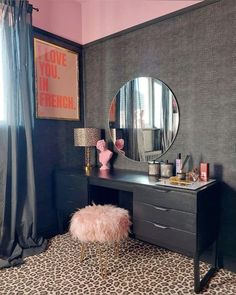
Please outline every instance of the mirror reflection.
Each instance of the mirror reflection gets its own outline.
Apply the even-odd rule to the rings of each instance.
[[[177,101],[174,95],[167,85],[161,81],[150,77],[140,77],[126,83],[119,91],[113,99],[110,107],[109,116],[109,125],[111,137],[118,151],[130,159],[138,161],[150,161],[158,158],[169,149],[175,138],[178,130],[179,122],[179,111]]]

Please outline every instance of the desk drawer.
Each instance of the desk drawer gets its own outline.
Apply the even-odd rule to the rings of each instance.
[[[138,220],[134,219],[133,224],[133,230],[135,237],[140,239],[174,251],[177,251],[187,255],[193,255],[195,251],[196,247],[196,234],[191,233],[180,230],[175,229],[150,222],[142,220]]]
[[[196,193],[192,192],[184,192],[180,190],[178,191],[172,190],[169,188],[144,188],[140,187],[139,189],[135,189],[134,192],[134,201],[137,201],[162,207],[175,209],[177,210],[184,211],[192,213],[196,213],[197,208],[196,204],[197,200],[197,196]]]
[[[56,173],[55,176],[55,197],[56,207],[59,211],[59,209],[63,210],[67,208],[68,205],[70,209],[73,205],[75,210],[77,208],[82,208],[88,204],[88,197],[87,178],[83,176],[75,174],[69,174],[67,175],[63,173]]]
[[[196,215],[192,213],[189,213],[172,209],[161,207],[137,201],[133,201],[133,217],[136,219],[140,219],[163,225],[170,227],[187,231],[194,233],[196,232]]]

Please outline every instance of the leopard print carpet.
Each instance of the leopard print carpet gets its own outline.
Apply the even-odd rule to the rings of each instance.
[[[137,240],[130,239],[123,245],[119,259],[113,259],[113,253],[109,254],[108,275],[104,280],[99,271],[94,247],[90,247],[85,259],[81,264],[80,259],[80,254],[78,242],[73,241],[68,233],[60,236],[57,236],[50,240],[47,251],[38,255],[26,258],[24,264],[18,267],[0,270],[0,295],[24,295],[28,294],[37,295],[52,295],[81,294],[85,295],[89,294],[94,295],[142,295],[146,294],[151,295],[171,295],[194,294],[193,289],[193,263],[192,259],[186,257],[142,242]],[[203,290],[201,294],[224,295],[236,295],[236,274],[230,272],[225,270],[221,270],[211,279],[208,289]],[[208,265],[202,264],[202,268],[204,271]]]

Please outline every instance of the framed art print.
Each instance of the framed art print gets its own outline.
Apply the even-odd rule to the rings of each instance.
[[[34,40],[35,74],[36,106],[36,117],[43,119],[74,120],[80,120],[80,109],[79,86],[79,54],[68,49],[40,39],[35,37]]]

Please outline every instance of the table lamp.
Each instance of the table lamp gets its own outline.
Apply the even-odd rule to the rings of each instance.
[[[100,129],[94,128],[75,128],[74,131],[74,145],[77,146],[85,147],[85,171],[88,172],[91,168],[91,147],[96,146],[97,141],[101,138],[101,133]]]

